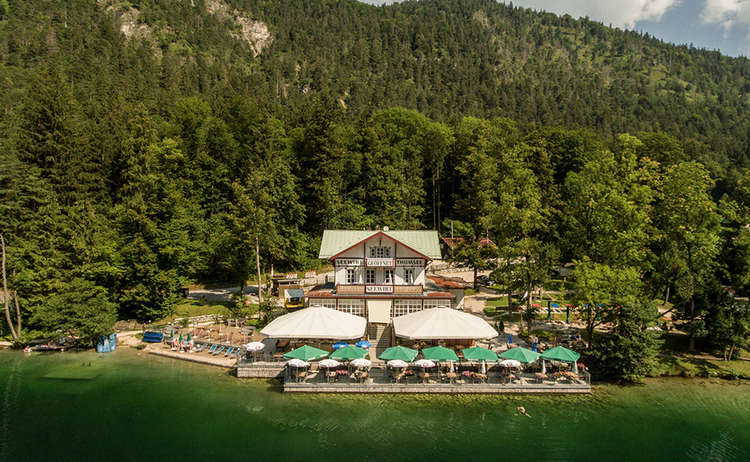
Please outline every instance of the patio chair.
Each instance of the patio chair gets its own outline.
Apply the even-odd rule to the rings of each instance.
[[[234,347],[229,347],[229,348],[224,355],[224,357],[228,357],[233,353],[234,349]]]
[[[227,348],[226,347],[222,345],[212,354],[217,356],[221,353]]]
[[[213,354],[213,352],[217,349],[218,345],[219,344],[212,344],[208,351],[208,354]]]

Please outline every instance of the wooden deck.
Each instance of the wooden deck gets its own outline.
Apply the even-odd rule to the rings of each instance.
[[[190,353],[186,352],[172,351],[170,347],[164,344],[150,344],[145,349],[148,353],[161,356],[204,364],[226,368],[234,368],[237,360],[233,358],[226,358],[222,356],[218,356],[210,355],[205,352],[198,352]]]

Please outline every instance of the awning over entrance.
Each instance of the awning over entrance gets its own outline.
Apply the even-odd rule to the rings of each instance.
[[[324,307],[314,306],[278,317],[261,330],[261,334],[271,338],[296,339],[325,339],[346,340],[357,339],[364,336],[367,322],[365,318]]]
[[[452,309],[446,308],[434,308],[420,311],[406,315],[393,318],[393,324],[396,336],[403,338],[416,340],[445,339],[483,339],[499,336],[498,332],[480,317]]]

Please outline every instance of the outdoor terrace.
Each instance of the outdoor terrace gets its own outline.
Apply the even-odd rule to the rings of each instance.
[[[505,373],[493,368],[485,374],[479,374],[462,364],[456,373],[436,372],[420,373],[417,368],[412,375],[408,375],[397,381],[397,374],[385,367],[374,366],[365,374],[361,371],[343,371],[343,373],[329,373],[324,369],[308,371],[300,371],[287,367],[283,373],[283,392],[312,393],[430,393],[505,394],[542,393],[565,394],[591,392],[590,375],[584,371],[578,374],[567,372],[554,373],[528,372]],[[448,367],[443,363],[442,368]]]

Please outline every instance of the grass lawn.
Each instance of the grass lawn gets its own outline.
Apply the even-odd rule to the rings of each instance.
[[[506,294],[505,296],[489,298],[486,302],[485,305],[487,307],[491,307],[495,308],[500,307],[507,307],[508,305],[508,298]]]
[[[713,356],[713,352],[700,342],[696,343],[696,351],[691,353],[689,349],[689,339],[687,335],[678,333],[666,333],[661,336],[663,342],[660,355],[657,360],[657,365],[651,375],[684,376],[691,377],[695,376],[704,377],[742,377],[750,380],[750,361],[744,360],[725,361],[718,359],[696,357],[692,355],[703,356]],[[747,358],[747,352],[741,351],[741,357]]]
[[[174,315],[165,318],[155,323],[158,324],[171,322],[173,319],[214,314],[223,315],[229,315],[229,310],[227,306],[230,303],[222,302],[185,299],[176,306]]]

